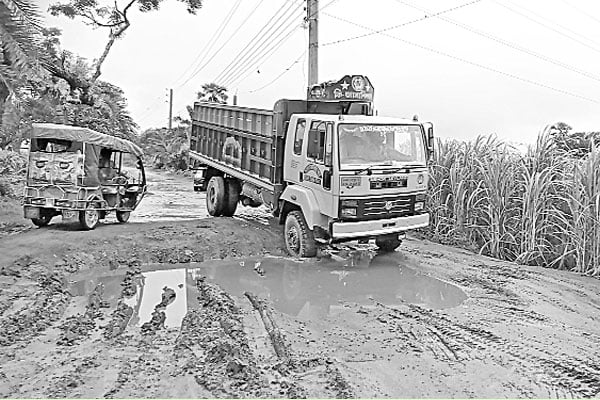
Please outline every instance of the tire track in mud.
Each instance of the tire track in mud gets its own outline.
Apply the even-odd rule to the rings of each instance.
[[[314,373],[323,381],[316,384],[321,384],[326,391],[331,393],[333,398],[352,398],[356,395],[349,382],[343,375],[337,365],[335,360],[318,355],[314,357],[300,358],[295,355],[291,346],[286,340],[285,335],[278,326],[271,310],[266,301],[247,291],[245,295],[255,311],[259,314],[276,355],[282,362],[275,367],[283,374],[291,378],[287,393],[289,398],[305,398],[310,397],[308,391],[300,382],[300,378]]]
[[[522,338],[518,341],[510,341],[485,329],[469,326],[452,320],[448,317],[412,304],[401,309],[380,304],[378,305],[388,311],[389,316],[410,325],[413,330],[415,324],[424,326],[432,333],[425,343],[440,341],[440,347],[447,348],[457,361],[473,358],[485,359],[490,357],[500,364],[506,363],[502,356],[508,356],[512,362],[519,366],[522,373],[527,374],[536,374],[540,382],[552,388],[559,388],[568,393],[572,393],[586,397],[598,395],[600,391],[600,365],[595,361],[584,360],[578,357],[541,347],[545,345],[532,339]],[[438,358],[437,352],[431,351]],[[408,339],[411,335],[405,335]]]

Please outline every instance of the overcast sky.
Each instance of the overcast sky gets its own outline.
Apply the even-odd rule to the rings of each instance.
[[[600,130],[600,1],[594,0],[320,0],[319,37],[319,81],[336,80],[347,74],[363,74],[369,77],[375,89],[375,106],[380,115],[410,117],[417,113],[421,120],[433,121],[438,137],[470,139],[478,135],[495,133],[502,138],[517,142],[532,142],[546,124],[564,120],[579,131]],[[185,105],[191,104],[202,84],[215,81],[228,87],[230,94],[238,92],[238,105],[269,108],[280,98],[303,98],[306,91],[308,31],[303,24],[305,2],[300,0],[204,0],[204,6],[195,16],[187,13],[183,4],[175,0],[165,0],[158,12],[142,13],[137,10],[131,14],[131,25],[125,37],[116,43],[104,65],[101,78],[119,86],[125,91],[132,115],[142,128],[166,126],[168,117],[168,88],[174,88],[174,115],[186,116]],[[62,28],[62,46],[89,59],[96,59],[105,47],[107,31],[94,30],[80,22],[47,16],[47,25]],[[257,33],[266,25],[272,27],[264,37]],[[39,0],[44,11],[53,0]],[[372,31],[403,25],[383,32],[386,36]]]

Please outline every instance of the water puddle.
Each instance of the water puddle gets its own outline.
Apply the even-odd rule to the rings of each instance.
[[[407,261],[399,254],[385,256],[378,255],[365,267],[350,267],[338,262],[325,261],[315,262],[299,262],[278,258],[229,262],[215,262],[192,265],[186,270],[192,279],[205,275],[209,282],[214,282],[226,291],[237,296],[243,296],[244,292],[249,291],[270,301],[276,309],[292,316],[309,319],[338,313],[344,311],[343,302],[350,302],[371,306],[378,302],[386,305],[415,304],[434,309],[452,308],[461,304],[468,297],[461,289],[453,285],[420,273],[415,269],[406,265]]]
[[[331,261],[299,262],[281,258],[271,258],[208,262],[182,265],[153,265],[145,266],[141,275],[133,279],[132,284],[136,286],[135,296],[122,299],[135,310],[128,326],[140,326],[149,321],[156,306],[162,302],[165,291],[176,295],[163,309],[166,316],[165,327],[179,327],[188,309],[198,307],[196,279],[205,276],[207,281],[217,284],[224,290],[234,296],[243,297],[247,291],[267,300],[280,312],[303,319],[314,319],[343,312],[345,302],[371,306],[380,303],[392,306],[410,303],[433,309],[444,309],[458,306],[467,298],[466,294],[458,287],[418,272],[418,265],[409,265],[408,259],[399,253],[391,255],[379,255],[373,258],[368,266],[354,267]],[[113,275],[74,282],[71,287],[71,293],[76,296],[84,296],[92,292],[97,284],[102,283],[104,287],[104,300],[115,306],[122,291],[123,273]]]

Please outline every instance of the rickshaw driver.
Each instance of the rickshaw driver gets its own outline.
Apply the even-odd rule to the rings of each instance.
[[[129,179],[128,175],[123,171],[119,171],[114,162],[111,158],[112,152],[111,150],[104,148],[100,150],[99,166],[98,171],[100,182],[104,184],[109,183],[115,183],[114,178],[118,177],[122,177],[123,183]]]

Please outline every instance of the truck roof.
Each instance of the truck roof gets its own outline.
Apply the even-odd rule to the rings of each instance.
[[[416,121],[412,119],[404,118],[377,116],[353,115],[325,114],[306,114],[294,114],[297,118],[314,119],[325,121],[334,121],[352,123],[388,124],[420,124],[420,121]]]

